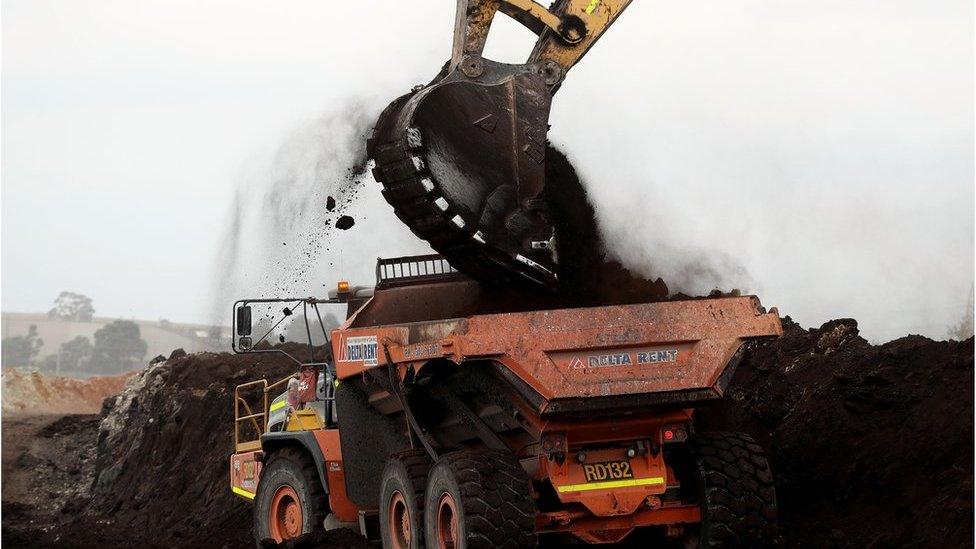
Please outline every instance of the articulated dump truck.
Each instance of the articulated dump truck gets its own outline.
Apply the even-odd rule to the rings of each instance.
[[[234,348],[238,352],[286,352],[261,342],[269,334],[251,334],[251,307],[284,305],[283,315],[305,312],[305,329],[313,341],[309,320],[319,320],[319,337],[328,342],[334,361],[321,352],[296,359],[296,375],[282,380],[259,380],[236,388],[235,453],[229,458],[232,491],[253,503],[255,539],[286,540],[326,528],[352,527],[389,548],[520,547],[546,543],[612,543],[639,537],[691,547],[757,547],[771,544],[775,537],[776,503],[772,474],[762,449],[746,434],[698,432],[694,422],[695,409],[722,398],[748,341],[782,334],[777,310],[766,311],[753,295],[568,309],[538,308],[541,302],[504,296],[456,272],[438,255],[378,261],[376,288],[353,288],[342,282],[330,299],[247,300],[236,303]],[[346,322],[329,332],[322,327],[319,306],[341,304],[348,308]]]

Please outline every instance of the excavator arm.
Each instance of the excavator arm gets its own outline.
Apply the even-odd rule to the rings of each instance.
[[[398,217],[458,269],[484,283],[530,282],[553,289],[558,285],[558,235],[544,195],[546,182],[545,153],[551,100],[568,73],[624,10],[631,0],[557,0],[548,10],[531,0],[458,0],[451,59],[433,81],[397,99],[381,113],[366,149],[375,164],[373,174]],[[500,12],[514,19],[539,36],[533,49],[523,64],[503,64],[482,57],[493,18]]]
[[[477,70],[470,70],[479,64],[494,16],[500,11],[520,23],[539,37],[526,63],[534,65],[540,70],[553,93],[569,70],[576,64],[604,33],[629,4],[632,0],[557,0],[549,10],[532,0],[459,0],[454,33],[454,43],[452,51],[451,70],[468,61],[468,70],[464,73],[471,77]]]

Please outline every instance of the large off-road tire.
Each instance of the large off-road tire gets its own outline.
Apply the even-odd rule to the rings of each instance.
[[[292,447],[285,447],[271,455],[262,470],[254,502],[253,519],[255,541],[260,545],[261,540],[272,539],[278,542],[323,529],[324,518],[328,511],[327,498],[318,476],[315,464],[307,453]]]
[[[430,468],[429,458],[423,450],[409,450],[390,457],[382,474],[380,493],[379,510],[380,530],[383,547],[387,549],[422,549],[424,545],[424,519],[423,514],[426,482]]]
[[[439,549],[452,548],[458,549],[534,547],[536,543],[535,522],[535,503],[532,497],[530,480],[514,456],[507,452],[492,450],[465,450],[445,454],[439,458],[430,472],[425,497],[425,534],[427,547]]]
[[[698,434],[691,444],[697,468],[702,520],[698,534],[698,546],[703,548],[718,547],[742,547],[755,548],[770,547],[775,544],[777,507],[773,476],[763,450],[748,434],[730,432]]]

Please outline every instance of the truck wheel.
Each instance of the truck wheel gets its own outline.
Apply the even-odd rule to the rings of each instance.
[[[696,436],[691,444],[698,470],[698,480],[701,502],[702,521],[697,535],[698,547],[771,547],[775,544],[777,507],[773,476],[762,448],[748,434],[731,433],[708,433]]]
[[[382,474],[380,494],[379,511],[380,529],[383,547],[389,549],[420,549],[424,547],[423,536],[423,515],[424,491],[430,466],[427,454],[422,450],[409,450],[398,454],[389,459]]]
[[[288,447],[275,452],[262,470],[254,503],[253,516],[255,540],[260,545],[261,540],[272,539],[277,542],[298,537],[304,534],[323,529],[324,517],[328,509],[327,499],[312,460],[307,454],[295,448]]]
[[[427,547],[433,549],[455,549],[533,547],[536,543],[535,524],[535,503],[532,497],[530,480],[515,458],[507,452],[492,450],[466,450],[445,454],[439,458],[430,472],[425,497],[425,530]]]

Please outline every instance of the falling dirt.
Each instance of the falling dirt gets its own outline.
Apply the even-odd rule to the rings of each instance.
[[[347,230],[353,227],[355,222],[354,218],[348,215],[343,215],[337,219],[335,223],[335,228],[342,230]]]
[[[589,201],[582,181],[566,155],[549,144],[546,159],[546,185],[544,193],[554,220],[559,252],[559,281],[558,300],[561,306],[577,307],[633,303],[662,300],[668,297],[668,286],[661,279],[647,280],[625,269],[620,263],[606,259],[606,249],[598,228],[594,209]]]

